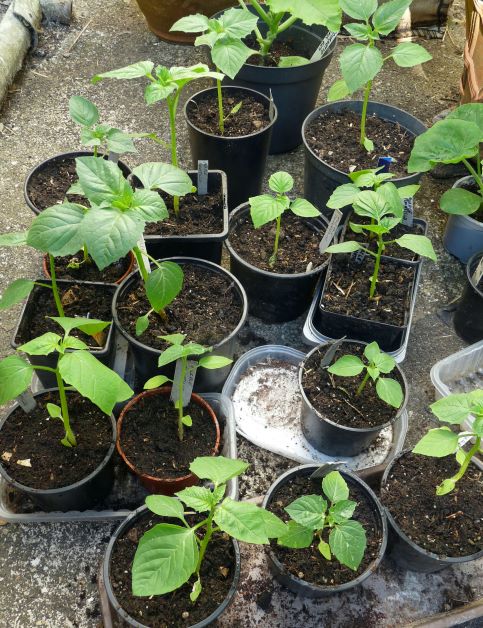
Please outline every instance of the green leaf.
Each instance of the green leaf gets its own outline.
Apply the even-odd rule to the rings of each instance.
[[[171,334],[163,336],[161,336],[161,338],[171,344],[176,345],[182,345],[187,335],[179,333],[174,333],[176,334]]]
[[[88,345],[79,339],[75,337],[68,337],[62,342],[64,350],[69,348],[79,350],[88,350]]]
[[[378,48],[366,46],[362,44],[352,44],[345,48],[341,54],[340,59],[340,66],[343,77],[351,93],[359,89],[376,76],[383,66],[383,58]]]
[[[350,500],[341,500],[331,506],[329,510],[329,515],[332,519],[334,523],[338,524],[343,522],[351,518],[358,503]]]
[[[140,336],[148,328],[149,324],[149,313],[146,314],[137,318],[135,326],[135,330],[136,336]]]
[[[175,92],[177,88],[175,83],[170,83],[166,85],[162,85],[158,83],[149,83],[145,89],[144,95],[145,101],[147,105],[152,105],[162,100],[164,100],[174,92]]]
[[[137,152],[132,139],[129,134],[125,133],[118,129],[112,128],[107,132],[106,137],[106,143],[108,151],[120,154],[131,152]]]
[[[417,193],[421,186],[418,184],[415,184],[411,185],[404,186],[397,188],[398,194],[401,199],[411,198],[415,196],[416,192]]]
[[[183,357],[186,357],[186,353],[185,348],[179,345],[173,345],[164,350],[160,355],[158,359],[158,367],[161,367],[167,364],[174,362]]]
[[[30,355],[48,355],[59,349],[59,344],[63,339],[57,334],[50,332],[48,332],[20,346],[18,350],[22,351]]]
[[[404,234],[404,235],[396,239],[395,242],[402,247],[410,250],[420,255],[428,258],[434,261],[438,261],[430,240],[428,237],[420,235],[408,234]]]
[[[0,299],[0,310],[6,309],[18,303],[27,297],[34,287],[34,282],[26,279],[17,279],[7,286]]]
[[[363,141],[363,145],[367,152],[372,152],[374,149],[374,145],[373,141],[366,137],[364,137]]]
[[[360,41],[366,41],[371,38],[373,34],[373,30],[370,24],[354,23],[344,24],[344,29],[351,35]]]
[[[175,498],[162,495],[148,495],[145,500],[146,505],[149,509],[153,513],[163,517],[176,518],[184,522],[185,521],[184,514],[184,510],[183,506],[179,500]]]
[[[380,399],[395,408],[399,408],[403,401],[404,395],[401,386],[398,381],[390,378],[384,378],[380,377],[376,383],[376,391]]]
[[[359,375],[364,369],[364,364],[359,357],[351,355],[345,355],[341,357],[327,369],[331,373],[340,376],[347,377],[351,377]]]
[[[456,452],[456,459],[457,463],[461,466],[464,462],[466,458],[466,454],[464,450],[465,449],[459,448]]]
[[[278,171],[270,176],[269,181],[269,186],[271,190],[279,194],[284,194],[292,190],[294,183],[293,177],[288,173],[284,171]]]
[[[243,38],[250,34],[254,29],[257,24],[258,16],[244,10],[237,8],[230,8],[224,12],[220,18],[219,22],[226,33],[234,37]]]
[[[195,602],[201,593],[202,589],[200,578],[198,576],[198,578],[194,583],[192,589],[190,593],[190,598],[191,602]]]
[[[320,212],[313,204],[306,200],[302,198],[297,198],[290,204],[290,210],[296,215],[300,217],[315,217],[320,216]]]
[[[244,473],[250,464],[240,460],[233,459],[220,456],[215,457],[209,456],[207,457],[197,457],[190,465],[190,471],[196,475],[199,479],[207,479],[211,481],[217,486],[225,483],[230,479]]]
[[[456,481],[451,478],[443,480],[438,486],[436,490],[436,495],[441,496],[449,493],[454,489],[456,485]]]
[[[468,395],[462,393],[460,394],[453,394],[442,398],[433,403],[430,407],[431,410],[437,417],[441,421],[452,424],[460,424],[467,419],[470,412],[470,405]]]
[[[104,78],[125,79],[133,79],[150,75],[154,66],[154,63],[150,61],[142,61],[118,69],[99,74],[93,77],[92,82],[96,83]]]
[[[144,390],[148,390],[157,388],[163,386],[165,383],[173,381],[167,377],[163,375],[157,375],[147,380],[143,387]]]
[[[109,321],[102,321],[98,319],[92,319],[85,317],[49,317],[62,327],[65,332],[68,333],[74,329],[78,329],[89,335],[95,335],[107,328],[112,323]]]
[[[372,380],[376,381],[380,374],[380,373],[379,369],[376,367],[368,366],[367,368],[367,372],[372,379]]]
[[[84,196],[84,192],[78,180],[70,186],[66,192],[66,196],[69,195],[75,195]]]
[[[339,562],[353,570],[356,571],[360,564],[364,555],[366,544],[366,535],[361,523],[351,520],[337,525],[330,533],[329,538],[330,549]]]
[[[232,79],[237,75],[249,57],[253,55],[254,51],[244,44],[240,39],[234,37],[226,36],[214,43],[211,54],[213,62],[218,69]]]
[[[322,485],[323,492],[332,503],[341,501],[342,500],[347,500],[349,496],[349,489],[346,482],[342,476],[338,471],[332,471],[323,478]]]
[[[159,311],[167,306],[174,300],[181,290],[184,276],[182,269],[179,265],[173,262],[162,262],[154,271],[149,274],[145,284],[146,295],[152,307],[155,311]]]
[[[189,33],[197,33],[205,31],[209,28],[209,18],[204,15],[197,13],[198,14],[189,15],[178,20],[171,26],[170,31],[179,31]]]
[[[458,445],[459,436],[448,428],[446,426],[441,428],[431,429],[423,436],[413,449],[413,453],[439,458],[447,456],[456,452]]]
[[[446,191],[441,197],[440,202],[440,206],[442,210],[449,214],[468,215],[475,213],[483,202],[483,197],[479,195],[462,188],[454,188]]]
[[[55,256],[63,256],[74,255],[83,247],[81,224],[86,214],[86,210],[80,206],[72,203],[63,203],[46,209],[39,214],[33,221],[27,236],[27,244],[43,252],[47,252]]]
[[[274,13],[289,13],[293,16],[300,19],[307,25],[320,24],[325,26],[330,30],[336,32],[340,31],[341,20],[342,16],[338,0],[325,0],[322,2],[319,0],[268,0],[267,4]]]
[[[185,503],[187,507],[201,513],[202,512],[210,511],[213,506],[218,502],[218,500],[212,491],[205,487],[193,486],[184,489],[176,493],[180,500]]]
[[[374,341],[364,347],[364,355],[370,362],[374,362],[379,356],[381,353],[378,343]]]
[[[277,543],[283,546],[293,548],[307,548],[312,544],[313,538],[313,530],[300,524],[292,520],[286,524],[287,532],[278,538]]]
[[[134,192],[131,208],[137,212],[142,220],[146,222],[158,222],[168,218],[168,213],[165,202],[157,192],[145,189],[139,189]]]
[[[391,0],[380,5],[375,12],[372,19],[373,25],[377,32],[385,36],[392,32],[397,26],[411,3],[412,0]]]
[[[278,63],[278,67],[284,68],[295,67],[305,65],[311,61],[303,56],[281,56]]]
[[[363,249],[362,246],[358,243],[354,241],[345,242],[329,246],[325,252],[328,253],[348,253]]]
[[[381,352],[375,359],[375,364],[379,370],[383,373],[390,373],[395,367],[395,360],[389,355],[385,353]]]
[[[392,51],[392,56],[395,63],[401,67],[411,67],[428,61],[432,59],[432,55],[421,45],[409,42],[404,42],[396,46]]]
[[[378,6],[377,0],[340,0],[340,6],[343,12],[347,15],[358,20],[367,21],[376,10]]]
[[[237,502],[228,497],[216,508],[214,520],[221,530],[240,541],[249,543],[260,544],[268,544],[270,538],[278,538],[284,534],[286,530],[285,524],[277,517],[272,513],[251,503],[245,502]]]
[[[318,549],[322,556],[328,560],[331,560],[331,556],[332,557],[329,544],[324,541],[321,539],[318,545]]]
[[[337,187],[330,197],[327,203],[327,207],[334,209],[339,209],[348,205],[352,205],[355,201],[357,197],[361,192],[359,187],[352,183],[348,183]]]
[[[27,239],[28,231],[22,232],[11,232],[0,235],[0,247],[5,246],[19,246],[27,244]]]
[[[319,530],[323,528],[327,509],[327,502],[319,495],[305,495],[296,499],[284,509],[289,514],[292,519],[301,525],[314,530]]]
[[[483,142],[483,103],[476,103],[474,102],[458,106],[447,115],[446,119],[453,119],[462,120],[476,124],[480,130],[480,143]]]
[[[98,205],[104,202],[108,202],[124,198],[129,199],[132,195],[132,190],[118,165],[112,162],[99,157],[88,156],[76,158],[76,171],[83,190],[88,199],[93,203]]]
[[[223,368],[227,366],[233,362],[233,360],[224,356],[212,355],[207,356],[203,357],[198,361],[198,365],[201,367],[214,370],[215,369]]]
[[[17,355],[11,355],[0,361],[0,406],[14,399],[28,388],[31,382],[32,376],[34,372],[34,368],[28,362]]]
[[[109,415],[116,403],[127,400],[133,395],[133,391],[122,379],[119,375],[104,365],[87,351],[76,351],[62,356],[58,364],[60,374],[65,382],[73,387],[83,396],[89,399],[105,413]]]
[[[343,78],[334,82],[330,88],[327,95],[327,101],[330,102],[346,98],[351,92],[347,85],[346,81]]]
[[[193,184],[191,179],[188,174],[179,168],[170,164],[155,162],[147,162],[133,169],[132,174],[140,180],[144,188],[152,190],[159,189],[172,196],[183,196],[193,191]]]
[[[181,419],[181,421],[183,425],[188,427],[192,427],[192,419],[190,415],[184,415]]]
[[[389,210],[386,197],[384,193],[381,193],[381,188],[377,191],[368,190],[360,191],[353,204],[354,211],[357,215],[367,217],[374,218],[377,223],[384,214]],[[399,197],[397,201],[401,202]]]
[[[72,96],[69,101],[69,113],[72,120],[81,126],[90,127],[97,123],[99,119],[99,112],[96,106],[88,100],[79,96]]]
[[[137,548],[132,567],[132,591],[134,596],[144,596],[161,595],[175,590],[188,581],[196,568],[199,556],[198,544],[192,529],[169,524],[158,524],[143,535]]]
[[[251,218],[255,228],[259,228],[281,216],[288,207],[289,202],[287,198],[279,198],[268,195],[261,195],[259,196],[249,198]]]
[[[62,419],[62,414],[61,407],[55,404],[51,403],[46,403],[46,408],[50,417]]]

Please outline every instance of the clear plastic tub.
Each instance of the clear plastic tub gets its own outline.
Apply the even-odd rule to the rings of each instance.
[[[388,462],[402,450],[408,426],[408,416],[405,411],[397,422],[385,429],[374,443],[366,450],[357,456],[344,458],[327,456],[313,448],[307,441],[302,432],[300,417],[302,402],[298,387],[297,372],[298,366],[305,356],[302,352],[289,347],[274,345],[266,345],[249,350],[235,363],[223,389],[223,394],[233,402],[237,432],[255,445],[286,457],[300,463],[323,462],[344,460],[349,468],[358,469],[371,467]]]
[[[435,398],[438,399],[450,394],[467,392],[479,388],[483,388],[483,340],[482,340],[459,351],[437,362],[432,368],[430,374],[432,382],[435,388]]]

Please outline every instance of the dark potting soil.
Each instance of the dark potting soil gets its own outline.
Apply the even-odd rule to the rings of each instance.
[[[277,558],[291,574],[313,584],[324,586],[336,586],[353,580],[363,573],[377,557],[382,540],[382,536],[377,520],[366,495],[357,485],[346,478],[350,490],[349,499],[358,502],[352,519],[360,522],[366,531],[367,543],[365,554],[356,572],[343,565],[333,558],[330,562],[323,558],[317,547],[318,543],[314,542],[310,547],[302,549],[293,549],[280,546],[276,541],[271,541],[270,545]],[[304,495],[316,494],[323,495],[321,487],[321,480],[313,481],[307,476],[297,476],[278,489],[267,508],[286,522],[291,519],[284,508],[296,499]],[[324,540],[328,541],[329,532],[325,531],[323,536]]]
[[[479,189],[477,185],[474,180],[473,180],[468,183],[464,183],[460,188],[467,190],[476,194],[481,194]],[[470,215],[473,219],[483,223],[483,198],[480,207],[475,213]]]
[[[76,393],[68,393],[68,405],[71,425],[77,440],[77,446],[68,448],[60,443],[65,434],[61,420],[50,418],[46,408],[47,403],[60,404],[58,392],[50,392],[40,397],[36,397],[37,407],[27,415],[20,407],[13,411],[0,430],[0,452],[1,464],[12,478],[26,486],[39,489],[50,489],[68,486],[86,477],[96,469],[105,457],[112,441],[112,426],[109,418],[91,402]],[[31,466],[20,465],[17,461],[29,461]]]
[[[55,267],[57,279],[63,279],[77,281],[87,281],[109,283],[116,283],[128,270],[132,259],[130,255],[121,259],[100,271],[94,262],[91,260],[87,263],[83,263],[83,254],[79,253],[73,256],[55,257]],[[70,263],[80,263],[79,268],[69,268]]]
[[[186,628],[195,624],[210,616],[224,601],[232,585],[235,568],[235,556],[232,542],[225,534],[214,533],[201,567],[202,592],[195,604],[189,598],[195,578],[175,591],[161,596],[145,597],[136,597],[132,595],[131,568],[139,540],[146,531],[162,521],[179,525],[179,521],[161,518],[149,513],[134,522],[132,527],[117,540],[113,548],[110,566],[110,579],[113,591],[120,605],[133,619],[152,628]],[[190,524],[194,523],[191,517]]]
[[[396,416],[397,410],[384,402],[379,398],[372,380],[368,381],[359,397],[356,396],[357,389],[364,377],[364,373],[355,377],[342,377],[330,374],[325,367],[321,370],[320,363],[326,352],[326,347],[313,353],[307,361],[302,376],[302,385],[308,399],[320,415],[340,425],[355,428],[365,428],[381,426],[390,421]],[[332,363],[344,355],[350,354],[359,356],[366,362],[363,356],[364,347],[356,344],[343,344],[337,351]],[[396,379],[404,389],[403,381],[396,367],[392,372],[383,376],[389,378]]]
[[[63,201],[66,197],[66,192],[77,179],[75,158],[70,157],[61,159],[49,163],[32,177],[27,188],[27,192],[33,204],[41,211]],[[85,197],[76,195],[68,195],[68,201],[86,206],[87,204]]]
[[[370,153],[359,143],[360,135],[360,114],[347,110],[339,113],[326,112],[320,115],[308,126],[306,133],[306,140],[309,146],[319,158],[333,167],[345,172],[373,168],[377,168],[378,158],[382,156],[391,156],[394,160],[391,164],[390,171],[396,177],[402,177],[407,176],[407,165],[415,137],[398,124],[384,120],[375,116],[367,116],[366,127],[366,136],[374,142],[374,150]]]
[[[65,316],[70,317],[81,316],[104,321],[112,321],[111,305],[113,292],[102,285],[72,284],[68,288],[59,283],[59,292]],[[47,332],[62,334],[62,330],[60,326],[48,317],[57,317],[58,313],[51,290],[36,285],[30,296],[23,322],[14,341],[22,344]],[[104,345],[109,328],[106,328],[103,333],[95,338],[78,330],[72,330],[71,335],[80,338],[90,347],[97,348]]]
[[[189,465],[196,457],[212,455],[216,441],[216,430],[212,420],[206,409],[192,402],[185,408],[185,414],[191,415],[193,426],[184,428],[184,438],[182,442],[179,441],[177,429],[177,413],[168,397],[160,395],[150,395],[142,398],[124,415],[120,439],[123,451],[126,457],[139,472],[159,478],[178,478],[189,474]]]
[[[233,331],[240,321],[242,314],[242,303],[234,286],[227,277],[203,268],[188,264],[183,264],[184,280],[182,290],[171,304],[164,309],[169,319],[166,323],[155,312],[150,316],[148,329],[138,338],[135,332],[135,324],[138,317],[148,312],[151,307],[146,297],[142,283],[138,280],[118,299],[117,312],[121,326],[130,334],[144,344],[156,349],[164,350],[168,345],[159,336],[175,333],[187,334],[187,341],[194,341],[208,347],[219,343]]]
[[[288,39],[284,41],[275,41],[272,45],[269,54],[264,58],[260,55],[255,54],[248,58],[247,63],[252,65],[270,67],[278,67],[281,56],[301,56],[307,58],[311,57],[309,53],[306,49],[295,48],[293,40]],[[244,39],[247,46],[254,50],[260,50],[260,47],[255,37],[250,36]]]
[[[325,310],[345,315],[401,326],[406,324],[409,310],[415,269],[401,266],[389,261],[381,262],[375,298],[369,299],[370,279],[373,273],[374,265],[372,258],[366,257],[360,266],[352,261],[350,255],[339,254],[333,256],[326,283],[326,289],[321,300],[321,306]]]
[[[457,557],[473,555],[483,548],[483,501],[481,497],[483,490],[483,473],[474,465],[470,465],[464,477],[456,483],[456,488],[449,494],[442,496],[436,496],[436,487],[441,481],[454,475],[460,469],[453,456],[437,458],[408,453],[396,461],[386,482],[381,491],[381,500],[388,509],[396,522],[409,538],[419,546],[440,556]]]
[[[343,241],[355,241],[363,243],[368,248],[372,251],[376,252],[377,248],[377,240],[375,237],[371,238],[369,233],[356,233],[352,231],[348,225],[344,236]],[[403,248],[394,243],[388,245],[382,253],[386,256],[411,261],[419,259],[419,256],[408,249]],[[422,225],[415,224],[411,227],[400,223],[390,233],[385,236],[385,239],[392,240],[400,237],[405,234],[424,235],[424,230]],[[357,224],[370,224],[361,217],[352,214],[349,220]]]
[[[230,92],[230,96],[223,94],[223,105],[224,117],[228,116],[235,106],[242,102],[242,106],[237,112],[226,119],[224,125],[225,129],[223,137],[241,137],[257,133],[270,124],[269,108],[267,103],[259,101],[245,92]],[[219,118],[217,94],[216,90],[198,97],[197,102],[190,101],[187,111],[190,122],[200,130],[217,136],[221,136],[219,128]]]
[[[266,271],[285,274],[306,272],[308,264],[317,269],[328,257],[319,253],[319,245],[322,235],[310,227],[308,223],[290,212],[286,212],[282,218],[277,258],[275,266],[271,267],[268,261],[273,252],[276,230],[275,222],[268,223],[255,230],[249,214],[243,219],[239,221],[236,228],[229,236],[230,243],[238,254],[246,261],[258,268]]]

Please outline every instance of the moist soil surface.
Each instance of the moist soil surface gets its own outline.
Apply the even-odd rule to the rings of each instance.
[[[46,408],[47,403],[60,404],[58,392],[50,392],[40,397],[36,397],[37,407],[27,415],[20,407],[13,411],[0,430],[0,452],[1,464],[10,476],[21,484],[38,489],[52,489],[68,486],[86,477],[96,469],[105,457],[112,442],[112,428],[110,419],[88,400],[75,393],[68,393],[68,404],[71,426],[76,436],[78,446],[69,448],[60,443],[65,434],[62,421],[50,418]],[[17,463],[23,461],[29,460],[31,466],[23,466]]]
[[[105,286],[72,283],[68,287],[58,283],[60,297],[66,317],[72,317],[79,316],[106,321],[112,320],[111,306],[114,287],[110,290]],[[29,302],[15,341],[22,344],[47,332],[62,334],[62,328],[55,322],[47,317],[57,317],[58,313],[51,289],[35,286],[29,298]],[[98,348],[104,345],[109,329],[108,327],[101,334],[96,336],[97,340],[92,336],[86,334],[79,330],[73,330],[70,335],[80,338],[91,348]]]
[[[121,446],[126,457],[140,473],[160,478],[178,478],[189,474],[189,465],[196,457],[212,455],[216,441],[216,431],[213,421],[206,409],[192,402],[183,410],[192,418],[193,426],[184,428],[184,438],[182,442],[179,441],[177,429],[177,411],[166,395],[150,395],[142,398],[127,412],[123,419],[121,434]]]
[[[326,368],[320,369],[320,363],[326,352],[326,347],[312,354],[305,364],[302,376],[302,386],[309,401],[319,414],[335,423],[352,428],[365,428],[382,426],[393,419],[397,413],[396,409],[382,401],[378,396],[372,380],[368,381],[359,397],[356,396],[357,389],[364,377],[364,373],[354,377],[342,377],[330,374]],[[358,355],[366,364],[367,360],[363,356],[364,346],[344,343],[337,351],[332,363],[344,355]],[[382,377],[397,379],[404,390],[403,381],[396,367],[392,372]]]
[[[312,268],[317,268],[327,259],[327,255],[320,255],[319,250],[319,244],[323,234],[316,231],[305,221],[287,211],[282,218],[277,259],[274,267],[270,266],[268,261],[273,252],[276,232],[276,225],[274,221],[255,230],[249,214],[238,221],[235,230],[229,234],[229,241],[233,248],[245,261],[258,268],[266,271],[283,274],[300,273],[306,272],[308,264],[312,264]]]
[[[66,197],[66,192],[77,179],[75,158],[71,157],[61,158],[48,164],[36,173],[31,179],[26,190],[32,203],[41,211],[63,201]],[[86,200],[83,196],[73,195],[68,195],[68,201],[86,205]]]
[[[132,259],[130,255],[123,258],[100,271],[94,262],[83,263],[83,254],[79,253],[75,256],[55,257],[55,267],[57,279],[63,279],[77,281],[87,281],[109,283],[116,283],[128,270]],[[77,268],[68,268],[71,263],[78,263],[81,265]]]
[[[264,58],[260,55],[252,55],[247,61],[248,64],[259,66],[272,67],[278,67],[279,63],[281,57],[290,56],[300,56],[308,58],[311,56],[306,49],[301,50],[296,48],[292,40],[288,39],[284,41],[275,41],[272,45],[269,54]],[[259,50],[260,47],[257,41],[252,35],[244,39],[247,46],[254,50]]]
[[[163,350],[169,345],[159,337],[177,332],[187,335],[187,341],[194,341],[208,347],[218,344],[233,331],[240,321],[242,314],[242,303],[234,285],[228,277],[194,265],[183,264],[184,280],[182,289],[175,299],[165,310],[168,318],[167,322],[163,321],[159,315],[154,313],[150,316],[148,329],[137,338],[135,331],[135,325],[138,317],[148,312],[151,308],[144,291],[142,283],[137,278],[118,299],[117,312],[121,326],[132,336],[144,344],[156,349]]]
[[[377,557],[382,540],[382,533],[367,496],[356,484],[346,477],[350,492],[349,499],[358,502],[352,519],[360,522],[366,531],[367,543],[366,549],[361,563],[356,572],[334,560],[328,561],[321,555],[317,547],[318,543],[314,542],[310,547],[301,549],[288,548],[277,545],[276,541],[270,541],[271,549],[278,559],[291,574],[310,583],[322,586],[336,586],[353,580],[363,573]],[[321,480],[311,481],[308,476],[297,476],[278,489],[267,508],[287,523],[290,519],[284,508],[296,499],[304,495],[316,494],[323,495],[321,487]],[[324,531],[323,539],[328,542],[329,531]]]
[[[345,172],[373,168],[377,167],[379,156],[390,156],[395,160],[391,163],[390,172],[397,178],[407,176],[407,165],[415,137],[398,124],[386,121],[374,116],[367,116],[366,127],[366,136],[374,142],[374,150],[370,153],[359,143],[360,135],[360,114],[347,110],[339,113],[326,112],[322,114],[310,123],[307,129],[305,138],[310,148],[319,158],[333,167]]]
[[[223,94],[223,110],[225,118],[223,137],[241,137],[257,133],[270,124],[269,108],[267,102],[260,102],[243,91],[235,92],[231,90],[229,95]],[[187,114],[190,121],[194,126],[203,131],[218,136],[222,136],[219,129],[219,116],[217,94],[215,90],[197,97],[196,103],[191,101],[187,109]],[[229,115],[235,106],[242,102],[242,106],[235,114]]]
[[[136,597],[132,595],[131,568],[139,540],[145,532],[160,522],[167,522],[179,525],[179,520],[163,519],[151,513],[147,513],[135,521],[132,525],[116,542],[113,548],[110,566],[110,580],[113,591],[121,607],[133,618],[145,625],[155,628],[188,628],[208,617],[222,604],[232,585],[235,569],[235,556],[232,542],[226,535],[218,533],[214,534],[206,552],[200,573],[203,591],[194,605],[190,600],[190,595],[195,578],[171,593],[159,596],[147,597]],[[187,517],[190,524],[195,524],[199,517]]]
[[[436,487],[441,481],[454,475],[460,469],[453,456],[437,458],[408,453],[396,461],[381,492],[381,499],[392,515],[398,525],[412,541],[422,548],[440,556],[451,557],[471,556],[483,548],[482,526],[483,514],[483,473],[474,465],[470,465],[464,477],[456,483],[456,487],[451,493],[441,496],[436,495]]]
[[[400,266],[392,262],[381,261],[375,298],[369,299],[370,279],[373,273],[374,265],[372,258],[366,257],[361,265],[355,264],[349,255],[339,254],[332,257],[331,267],[326,282],[326,288],[321,300],[321,310],[401,326],[406,324],[409,311],[412,283],[415,270],[411,268]]]

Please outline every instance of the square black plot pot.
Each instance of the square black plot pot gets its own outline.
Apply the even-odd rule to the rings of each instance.
[[[18,349],[22,343],[17,340],[18,335],[24,330],[28,328],[30,322],[36,315],[36,299],[39,292],[48,289],[40,286],[35,286],[22,308],[19,320],[13,334],[11,345],[14,350]],[[107,366],[111,366],[115,356],[114,327],[112,323],[107,329],[106,341],[103,347],[90,347],[88,351]],[[101,291],[107,292],[113,297],[116,290],[116,284],[109,284],[90,282],[78,282],[67,280],[57,280],[58,289],[67,288],[72,285],[82,285],[95,286]],[[52,368],[57,366],[58,355],[56,352],[45,356],[39,355],[29,355],[28,360],[32,365],[45,366]],[[51,372],[38,370],[36,374],[44,389],[57,387],[57,383],[55,375]],[[41,278],[36,281],[49,285],[51,285],[51,280]],[[60,326],[57,333],[62,334]]]

